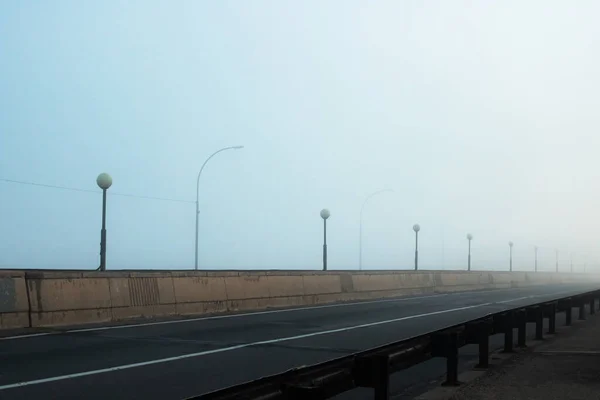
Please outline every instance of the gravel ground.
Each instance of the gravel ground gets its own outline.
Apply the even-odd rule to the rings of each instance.
[[[561,399],[600,399],[600,315],[589,316],[587,321],[577,321],[572,328],[561,328],[555,336],[510,358],[481,377],[459,388],[450,398],[454,400],[478,399],[495,400],[522,399],[542,400]]]

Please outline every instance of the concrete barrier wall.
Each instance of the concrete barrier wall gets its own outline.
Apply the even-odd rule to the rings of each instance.
[[[329,271],[325,272],[295,271],[117,271],[104,272],[60,271],[0,271],[0,329],[29,327],[71,325],[117,321],[135,318],[203,314],[294,306],[307,306],[335,302],[385,298],[399,296],[472,290],[505,288],[565,282],[586,282],[597,277],[587,274],[579,274],[473,271]]]
[[[30,326],[29,317],[29,308],[28,293],[26,288],[25,273],[18,271],[0,271],[0,329],[20,328],[21,327]]]

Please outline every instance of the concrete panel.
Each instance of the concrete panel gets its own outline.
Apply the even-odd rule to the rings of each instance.
[[[22,311],[23,304],[19,305],[18,300],[17,284],[22,282],[25,280],[9,277],[4,278],[0,278],[0,313],[4,313]],[[25,307],[27,304],[25,301]]]
[[[209,301],[211,302],[206,302],[202,303],[203,308],[202,310],[202,314],[215,314],[222,313],[228,311],[227,306],[227,301]]]
[[[231,300],[255,298],[265,298],[270,297],[270,293],[269,289],[270,287],[268,279],[272,277],[260,276],[241,276],[237,277],[229,277],[225,278],[228,299]]]
[[[230,311],[244,311],[255,310],[259,309],[259,299],[242,299],[238,300],[227,300],[227,309]]]
[[[24,280],[25,275],[25,271],[15,270],[0,270],[0,278],[23,278]]]
[[[109,280],[105,278],[82,278],[80,279],[40,279],[28,280],[28,287],[31,304],[32,312],[87,309],[96,309],[109,308],[111,304],[109,284]]]
[[[112,318],[112,314],[110,309],[89,309],[87,310],[59,311],[40,312],[32,313],[32,327],[54,326],[77,325],[91,323],[98,323],[109,322]]]
[[[340,293],[342,289],[339,275],[308,275],[303,277],[304,294],[308,295],[319,294],[336,293]]]
[[[114,308],[131,306],[130,298],[129,285],[129,278],[110,278],[109,283],[111,299],[111,306]]]
[[[215,313],[223,312],[227,311],[227,301],[210,301],[208,302],[182,303],[176,304],[176,315],[199,315]]]
[[[159,304],[159,295],[158,282],[156,277],[144,277],[129,277],[129,284],[130,304],[133,306],[147,306]]]
[[[143,306],[121,307],[112,309],[112,319],[116,321],[125,319],[138,318],[151,318],[155,317],[175,315],[176,311],[176,307],[174,303],[167,305],[153,305]]]
[[[303,276],[299,275],[291,275],[289,276],[268,276],[267,279],[269,287],[269,291],[270,297],[278,297],[282,296],[286,297],[293,296],[302,296],[304,293],[304,285]]]
[[[493,288],[491,284],[474,284],[476,285],[470,284],[472,285],[461,285],[441,286],[436,288],[436,292],[441,293],[446,293],[459,292],[477,290],[481,290]]]
[[[339,278],[340,276],[341,290],[343,292],[355,292],[354,283],[352,278],[352,274],[348,273],[340,273]]]
[[[380,291],[385,290],[389,290],[398,288],[399,282],[398,276],[390,275],[382,275],[378,274],[374,275],[370,274],[368,275],[357,275],[353,276],[353,285],[356,292]]]
[[[157,282],[159,293],[160,300],[160,304],[172,304],[176,303],[175,291],[172,277],[168,276],[170,277],[165,277],[157,278]]]
[[[440,276],[442,284],[441,286],[453,286],[480,285],[481,283],[483,274],[479,272],[463,273],[445,273],[441,272]],[[483,282],[487,283],[487,279],[483,277]]]
[[[0,329],[9,329],[24,328],[29,327],[29,321],[28,312],[15,312],[13,313],[6,313],[0,314]]]
[[[258,309],[278,308],[285,307],[301,306],[305,305],[303,296],[292,296],[288,297],[277,297],[256,299],[258,305]]]
[[[357,275],[353,276],[354,286],[355,290],[359,292],[396,290],[400,289],[433,287],[433,282],[432,275],[428,273],[415,273],[408,272],[404,273],[367,275]]]
[[[432,273],[426,272],[422,272],[414,273],[409,272],[405,273],[399,274],[399,278],[401,283],[399,287],[404,289],[411,288],[426,288],[435,286],[435,281]]]
[[[192,277],[188,278],[174,277],[173,280],[174,292],[177,303],[197,302],[208,301],[223,301],[227,300],[227,294],[225,284],[225,278],[219,277]]]

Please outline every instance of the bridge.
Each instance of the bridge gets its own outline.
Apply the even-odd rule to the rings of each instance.
[[[161,271],[150,272],[2,271],[1,281],[3,286],[0,319],[3,328],[0,346],[4,367],[0,376],[0,399],[36,398],[122,398],[177,399],[224,395],[219,390],[302,367],[327,362],[455,326],[462,326],[470,321],[488,321],[491,316],[538,304],[559,304],[558,300],[570,298],[579,299],[582,294],[598,289],[597,276],[588,274],[574,274],[474,271],[370,271],[366,272],[338,271],[319,272],[297,271],[211,271],[207,272]],[[417,359],[430,360],[395,375],[389,383],[389,393],[410,397],[447,379],[447,360],[425,351]],[[462,348],[456,363],[456,373],[480,358],[478,344]],[[363,387],[346,392],[340,399],[372,398],[373,388]],[[501,334],[490,338],[489,349],[506,345]]]

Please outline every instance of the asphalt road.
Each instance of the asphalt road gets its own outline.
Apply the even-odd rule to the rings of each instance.
[[[550,286],[426,296],[251,313],[144,323],[135,325],[72,329],[38,335],[0,338],[0,399],[56,398],[77,399],[181,399],[308,364],[313,364],[406,338],[506,309],[599,288],[598,285],[555,285]],[[400,396],[420,390],[444,373],[444,359],[435,359],[414,369],[403,377],[400,385],[394,383],[393,388]],[[368,391],[360,390],[338,397],[342,399],[363,398]],[[461,357],[474,357],[474,350],[468,348],[461,350]]]

